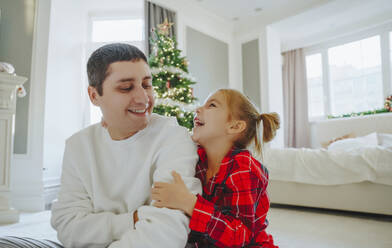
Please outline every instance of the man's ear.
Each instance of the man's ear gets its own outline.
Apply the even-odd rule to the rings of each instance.
[[[91,102],[96,106],[98,106],[98,100],[99,94],[96,88],[92,86],[88,86],[88,94]]]
[[[228,130],[227,130],[229,134],[239,134],[245,130],[246,126],[246,122],[242,120],[235,120],[231,122],[228,127]]]

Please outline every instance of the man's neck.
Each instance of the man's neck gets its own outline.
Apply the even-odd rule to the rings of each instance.
[[[137,131],[127,132],[116,129],[109,127],[107,129],[112,140],[123,140],[128,138],[132,136],[137,133]]]

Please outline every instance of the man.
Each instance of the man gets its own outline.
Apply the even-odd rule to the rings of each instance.
[[[175,170],[181,174],[189,189],[196,194],[201,192],[200,182],[194,176],[197,159],[196,147],[185,128],[179,126],[174,119],[152,114],[154,99],[151,74],[145,55],[136,47],[125,44],[110,44],[97,49],[91,56],[87,64],[87,70],[89,82],[88,92],[91,102],[101,109],[106,126],[95,124],[75,134],[67,140],[64,155],[61,188],[57,202],[53,203],[51,224],[57,230],[59,239],[65,247],[185,247],[187,239],[189,219],[182,212],[165,208],[160,209],[150,205],[150,193],[152,184],[156,181],[172,181],[171,171]]]

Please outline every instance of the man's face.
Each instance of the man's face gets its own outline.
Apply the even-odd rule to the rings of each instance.
[[[121,61],[110,64],[107,71],[108,75],[103,83],[103,95],[100,97],[95,88],[89,86],[89,95],[92,102],[101,109],[105,121],[108,127],[109,132],[113,139],[124,139],[145,128],[149,122],[154,104],[154,97],[151,73],[149,67],[146,62],[140,59],[136,61]]]

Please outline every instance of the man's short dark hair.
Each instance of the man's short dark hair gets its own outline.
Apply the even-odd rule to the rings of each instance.
[[[147,63],[147,59],[143,52],[136,47],[128,44],[120,43],[113,43],[101,47],[94,51],[90,57],[87,63],[87,73],[88,77],[89,85],[97,89],[99,95],[103,95],[103,83],[108,74],[108,68],[112,63],[122,61],[137,61],[141,59]]]

